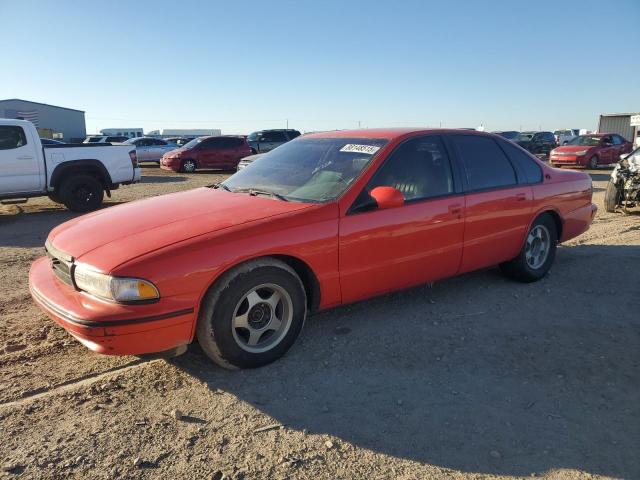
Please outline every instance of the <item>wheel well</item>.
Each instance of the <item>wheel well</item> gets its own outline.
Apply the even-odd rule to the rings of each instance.
[[[320,302],[320,287],[318,279],[312,269],[303,261],[295,257],[284,255],[272,255],[271,257],[279,260],[287,264],[295,271],[302,281],[307,297],[307,302],[310,313],[318,309]]]
[[[545,214],[549,216],[554,220],[557,230],[558,238],[558,242],[562,237],[562,232],[563,226],[561,218],[558,213],[552,210],[548,210],[543,212],[538,216],[546,215]]]
[[[50,182],[51,185],[56,192],[65,179],[71,176],[79,174],[86,174],[94,176],[97,180],[101,182],[105,190],[109,191],[111,187],[111,178],[102,165],[96,165],[91,161],[78,161],[82,163],[76,163],[74,160],[73,164],[67,165],[61,164],[53,171]]]

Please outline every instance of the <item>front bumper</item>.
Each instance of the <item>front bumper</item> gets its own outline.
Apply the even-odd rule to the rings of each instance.
[[[191,342],[196,316],[193,307],[180,300],[170,298],[162,299],[157,303],[141,305],[124,305],[101,300],[79,291],[59,280],[52,271],[48,258],[43,257],[33,262],[29,275],[30,291],[35,302],[57,323],[88,348],[98,353],[110,355],[139,355],[167,351]]]
[[[163,169],[172,171],[177,172],[180,170],[181,162],[181,160],[176,158],[172,158],[166,159],[167,158],[162,158],[160,162],[160,168]]]
[[[586,156],[562,155],[550,155],[550,160],[549,158],[550,163],[557,165],[586,166]]]

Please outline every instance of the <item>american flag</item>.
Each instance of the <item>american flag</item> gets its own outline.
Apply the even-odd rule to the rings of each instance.
[[[33,123],[38,128],[39,124],[38,110],[7,110],[6,115],[8,118],[21,119],[27,120]]]

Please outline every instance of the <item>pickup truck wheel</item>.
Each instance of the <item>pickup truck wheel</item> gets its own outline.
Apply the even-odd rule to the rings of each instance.
[[[48,198],[52,201],[56,203],[61,204],[63,203],[61,199],[54,193],[49,193],[48,196]]]
[[[294,270],[284,263],[275,259],[265,258],[247,262],[226,273],[207,293],[202,303],[197,326],[197,338],[205,353],[216,363],[225,368],[256,368],[271,363],[285,354],[294,343],[302,329],[307,313],[306,295],[302,282]]]
[[[103,187],[99,180],[93,176],[85,174],[77,174],[65,180],[60,187],[60,198],[64,204],[69,210],[77,212],[85,212],[94,210],[100,207],[103,201],[104,191]]]
[[[533,282],[539,280],[547,274],[554,260],[557,246],[558,237],[556,224],[553,218],[547,214],[543,214],[536,219],[531,226],[526,238],[525,243],[517,257],[507,262],[500,264],[500,268],[505,275],[516,280],[527,283]]]
[[[185,159],[187,160],[183,160],[181,166],[180,171],[184,173],[192,173],[196,171],[197,165],[195,161],[196,160],[189,159]]]
[[[621,204],[622,198],[622,191],[617,184],[610,180],[607,185],[604,202],[605,210],[610,213],[615,213],[617,206]]]

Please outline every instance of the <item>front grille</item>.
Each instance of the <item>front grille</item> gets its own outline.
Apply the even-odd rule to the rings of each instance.
[[[47,240],[45,244],[45,249],[54,273],[60,280],[69,285],[73,286],[73,257],[65,253],[58,250]]]

